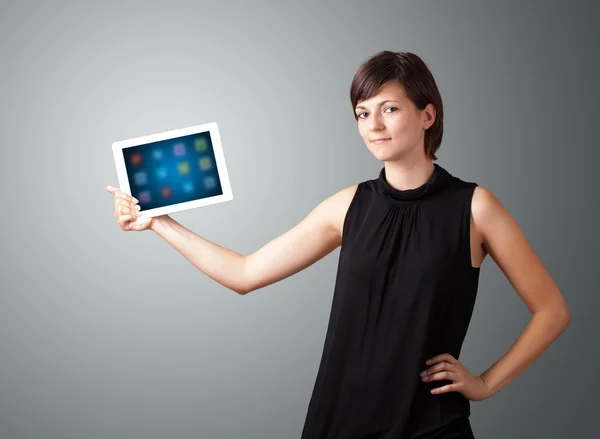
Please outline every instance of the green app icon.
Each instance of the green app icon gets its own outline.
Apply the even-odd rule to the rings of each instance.
[[[205,152],[207,149],[207,143],[205,138],[200,138],[195,140],[195,150],[198,152]]]

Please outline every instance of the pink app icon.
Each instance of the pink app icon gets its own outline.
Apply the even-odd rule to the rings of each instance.
[[[171,188],[167,186],[161,188],[161,194],[163,198],[168,198],[172,195]]]

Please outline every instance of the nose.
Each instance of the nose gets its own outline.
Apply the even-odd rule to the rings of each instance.
[[[373,114],[370,121],[369,125],[369,129],[372,131],[381,131],[384,127],[382,116],[377,114]]]

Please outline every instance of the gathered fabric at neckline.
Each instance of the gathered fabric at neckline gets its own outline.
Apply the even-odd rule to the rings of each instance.
[[[388,197],[391,201],[399,203],[413,203],[430,197],[438,193],[449,184],[453,177],[447,170],[434,162],[434,171],[427,182],[417,188],[404,190],[400,190],[392,187],[387,181],[385,173],[385,166],[381,169],[378,180],[378,185],[382,193]]]

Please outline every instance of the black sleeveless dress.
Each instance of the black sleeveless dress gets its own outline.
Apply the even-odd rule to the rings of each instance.
[[[359,183],[346,215],[332,307],[320,365],[302,433],[302,439],[355,439],[474,438],[469,421],[470,401],[458,392],[431,394],[429,390],[451,383],[448,379],[423,383],[419,373],[428,367],[424,361],[438,354],[449,353],[458,359],[474,307],[480,269],[471,265],[470,242],[471,199],[477,184],[460,180],[434,162],[435,169],[428,182],[416,189],[398,190],[388,184],[383,167],[378,178]]]

